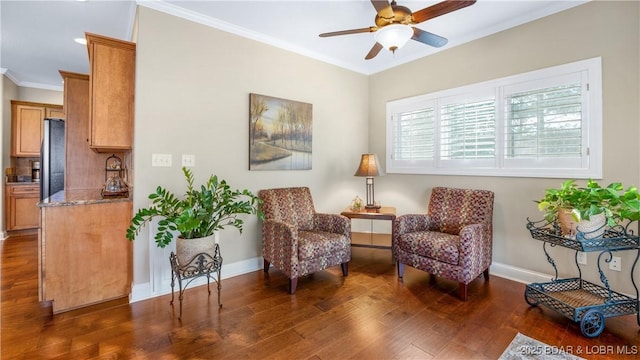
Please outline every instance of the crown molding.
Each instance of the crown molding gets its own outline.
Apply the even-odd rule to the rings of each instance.
[[[25,87],[41,89],[46,90],[59,91],[63,92],[63,86],[56,86],[48,84],[21,81],[8,69],[4,68],[0,68],[0,74],[4,75],[9,79],[16,85],[20,87]]]
[[[295,45],[261,33],[257,32],[193,11],[166,2],[162,0],[138,0],[137,5],[158,11],[187,20],[253,40],[286,50],[295,53],[359,73],[367,75],[367,71],[349,64],[324,55]]]

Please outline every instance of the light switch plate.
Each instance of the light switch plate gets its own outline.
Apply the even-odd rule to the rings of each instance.
[[[152,167],[171,167],[172,165],[172,155],[170,154],[152,154]]]
[[[189,167],[194,167],[195,165],[195,156],[192,154],[183,154],[182,157],[182,166]]]

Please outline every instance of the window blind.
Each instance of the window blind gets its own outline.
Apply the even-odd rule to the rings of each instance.
[[[571,84],[540,89],[512,94],[506,97],[506,117],[508,122],[505,157],[512,158],[571,157],[578,158],[582,155],[582,84],[577,82]]]
[[[441,127],[440,131],[441,159],[446,160],[487,159],[495,157],[496,135],[495,97],[485,99],[453,103],[442,106],[441,111]]]

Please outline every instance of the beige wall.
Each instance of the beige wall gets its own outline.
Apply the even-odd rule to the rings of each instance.
[[[3,75],[2,78],[2,102],[0,106],[2,118],[2,125],[1,130],[2,134],[1,138],[2,152],[2,170],[4,176],[4,168],[8,167],[10,163],[10,154],[11,132],[11,107],[10,100],[18,98],[18,88],[10,79]]]
[[[0,100],[0,117],[1,121],[0,132],[0,148],[2,148],[2,159],[0,160],[2,164],[3,178],[4,176],[4,169],[10,165],[10,144],[11,122],[11,111],[10,100],[17,96],[17,86],[3,74],[1,78],[2,83],[0,89],[1,93]],[[3,239],[6,235],[6,229],[4,209],[4,188],[0,193],[0,224],[3,224],[0,228],[0,239]]]
[[[639,126],[640,47],[639,2],[591,2],[586,4],[437,54],[370,77],[370,149],[380,154],[385,154],[385,105],[387,101],[436,91],[571,62],[601,56],[603,66],[603,135],[604,145],[603,184],[621,180],[626,185],[640,185]],[[496,192],[494,219],[494,262],[548,274],[552,270],[542,251],[542,243],[531,239],[525,228],[526,218],[542,219],[533,200],[542,196],[545,188],[558,186],[563,180],[498,177],[465,177],[422,175],[389,175],[377,180],[376,192],[382,197],[393,199],[399,213],[424,211],[430,190],[433,186],[440,185],[490,189]],[[628,293],[633,293],[629,277],[632,259],[628,251],[623,257],[623,273],[611,273],[612,285],[620,287]],[[573,274],[573,267],[568,264],[569,252],[553,248],[561,274]],[[599,283],[597,275],[592,266],[587,271],[587,277]],[[588,260],[591,265],[595,265],[595,254],[590,254]]]
[[[26,87],[19,86],[18,89],[18,96],[17,100],[26,101],[38,102],[42,103],[51,104],[63,105],[63,91],[59,91]]]
[[[225,179],[235,188],[247,188],[255,192],[262,188],[290,186],[310,186],[318,211],[340,212],[354,195],[354,187],[360,189],[360,179],[352,177],[361,153],[367,150],[368,102],[369,80],[365,76],[257,42],[139,6],[137,42],[136,95],[134,157],[134,210],[148,205],[147,195],[160,184],[180,194],[186,189],[180,168],[181,154],[194,154],[196,166],[193,170],[199,183],[213,173]],[[311,103],[313,107],[313,160],[312,171],[248,171],[249,96],[250,92]],[[256,217],[248,218],[242,236],[233,228],[221,232],[221,246],[225,265],[262,256],[259,224]],[[134,244],[134,284],[149,282],[149,255],[154,253],[154,246],[148,239],[148,232],[143,232]],[[151,153],[172,154],[173,166],[169,168],[151,167]],[[158,261],[169,261],[158,255]]]

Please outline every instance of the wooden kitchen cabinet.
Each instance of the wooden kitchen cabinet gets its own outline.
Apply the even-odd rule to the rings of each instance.
[[[133,141],[134,94],[135,60],[136,47],[134,43],[88,33],[86,35],[90,68],[90,120],[89,145],[92,150],[99,152],[111,152],[121,150],[131,150]]]
[[[64,81],[64,106],[66,118],[66,156],[65,179],[65,190],[72,190],[98,188],[103,187],[105,183],[105,168],[106,160],[110,155],[114,154],[124,160],[126,154],[115,151],[110,153],[98,153],[89,148],[86,141],[89,130],[89,75],[70,72],[61,70],[60,73]]]
[[[133,276],[132,263],[132,243],[124,237],[132,214],[132,201],[85,200],[85,201],[45,204],[41,205],[42,228],[39,234],[38,248],[39,254],[39,297],[41,301],[51,301],[54,314],[82,307],[130,296]],[[67,198],[72,197],[74,192],[65,191]],[[89,198],[81,195],[78,198]]]
[[[63,110],[63,107],[45,107],[46,118],[59,118],[64,119],[66,118],[65,113]]]
[[[11,156],[18,157],[39,157],[43,130],[43,118],[50,117],[64,118],[63,106],[58,105],[27,102],[11,100],[11,116],[12,120],[11,125]]]
[[[40,191],[39,184],[31,184],[33,183],[21,184],[9,184],[5,186],[5,199],[6,203],[5,210],[6,217],[5,222],[8,231],[33,229],[39,227],[39,209],[37,205],[39,201]]]

